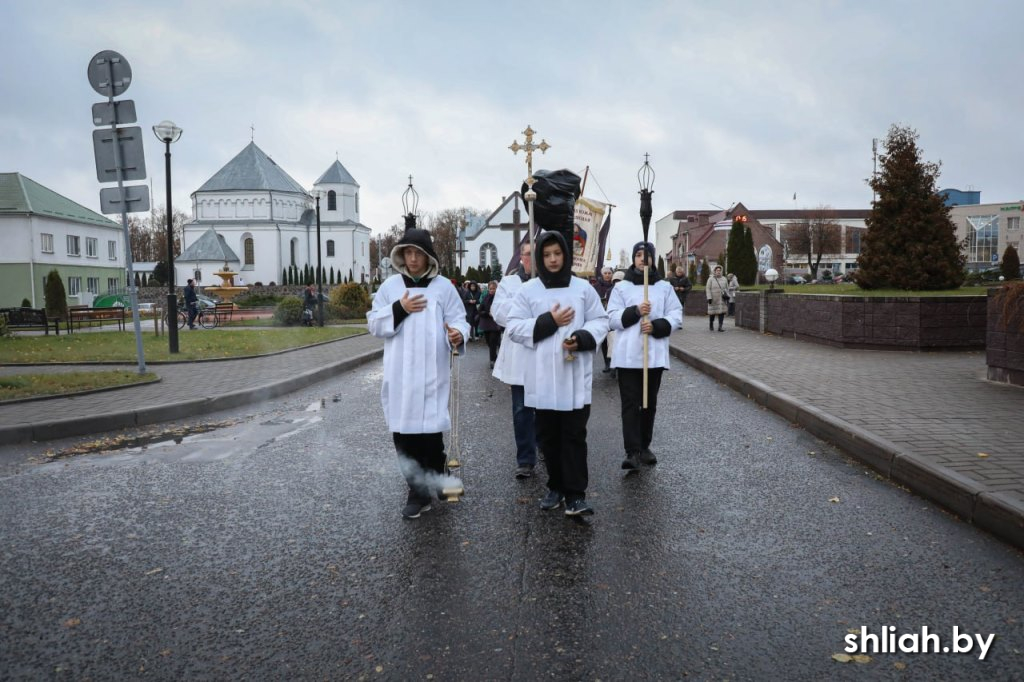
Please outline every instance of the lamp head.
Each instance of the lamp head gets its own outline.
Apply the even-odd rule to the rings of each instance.
[[[183,130],[175,125],[174,123],[168,120],[164,120],[152,128],[157,138],[166,143],[173,143],[177,141],[182,134]]]

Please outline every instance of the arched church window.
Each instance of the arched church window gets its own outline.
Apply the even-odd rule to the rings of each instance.
[[[328,240],[326,244],[327,254],[328,257],[335,257],[335,244],[334,240]]]
[[[297,266],[297,262],[298,240],[293,238],[290,243],[290,266]]]
[[[498,265],[498,256],[496,246],[489,242],[484,244],[480,247],[479,256],[479,268],[491,268]]]
[[[254,239],[251,237],[246,237],[243,242],[244,261],[244,265],[250,266],[254,265]]]
[[[333,189],[328,192],[328,210],[333,211],[337,210],[337,202],[336,193]]]

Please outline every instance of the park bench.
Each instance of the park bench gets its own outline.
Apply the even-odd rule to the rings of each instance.
[[[121,331],[125,330],[125,307],[98,308],[82,306],[69,307],[66,327],[69,333],[73,332],[76,324],[80,330],[83,323],[88,323],[90,327],[95,323],[115,322]]]
[[[216,303],[213,311],[218,320],[218,324],[222,324],[225,322],[231,321],[234,309],[234,304],[229,302],[223,303]]]
[[[49,320],[44,309],[23,308],[10,308],[0,309],[0,312],[6,319],[8,329],[13,330],[19,329],[30,330],[42,329],[48,336],[51,323],[56,334],[59,335],[59,319]]]

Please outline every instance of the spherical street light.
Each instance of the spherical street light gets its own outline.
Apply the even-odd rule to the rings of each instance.
[[[167,232],[167,263],[168,279],[167,312],[169,353],[179,353],[177,318],[177,298],[175,288],[175,277],[173,243],[173,217],[171,193],[171,161],[170,144],[177,141],[181,137],[183,130],[170,121],[165,120],[152,127],[155,136],[165,143],[165,157]]]
[[[773,268],[770,268],[765,271],[764,276],[766,280],[770,283],[770,289],[774,289],[774,282],[778,279],[779,275],[778,271]]]

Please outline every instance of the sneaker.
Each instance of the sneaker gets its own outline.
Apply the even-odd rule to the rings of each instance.
[[[648,448],[643,449],[639,454],[638,458],[640,462],[645,465],[653,465],[657,463],[657,458],[655,454]]]
[[[602,371],[602,373],[608,374],[613,370],[609,367],[611,366],[606,366]]]
[[[402,516],[407,519],[417,519],[422,513],[431,510],[431,501],[429,497],[423,498],[419,497],[415,492],[410,491],[407,498],[407,502],[402,511]]]
[[[571,501],[567,501],[565,507],[564,514],[567,516],[594,515],[594,509],[587,503],[585,499],[580,498]]]
[[[560,492],[554,490],[550,490],[545,497],[540,500],[540,508],[546,511],[556,509],[563,504],[564,498]]]
[[[533,477],[534,471],[532,466],[518,466],[515,473],[515,478],[520,479],[525,479]]]
[[[626,457],[621,464],[621,469],[626,470],[636,470],[640,468],[640,465],[637,453],[627,453]]]
[[[724,332],[724,329],[721,327],[719,327],[718,330],[720,332]]]

